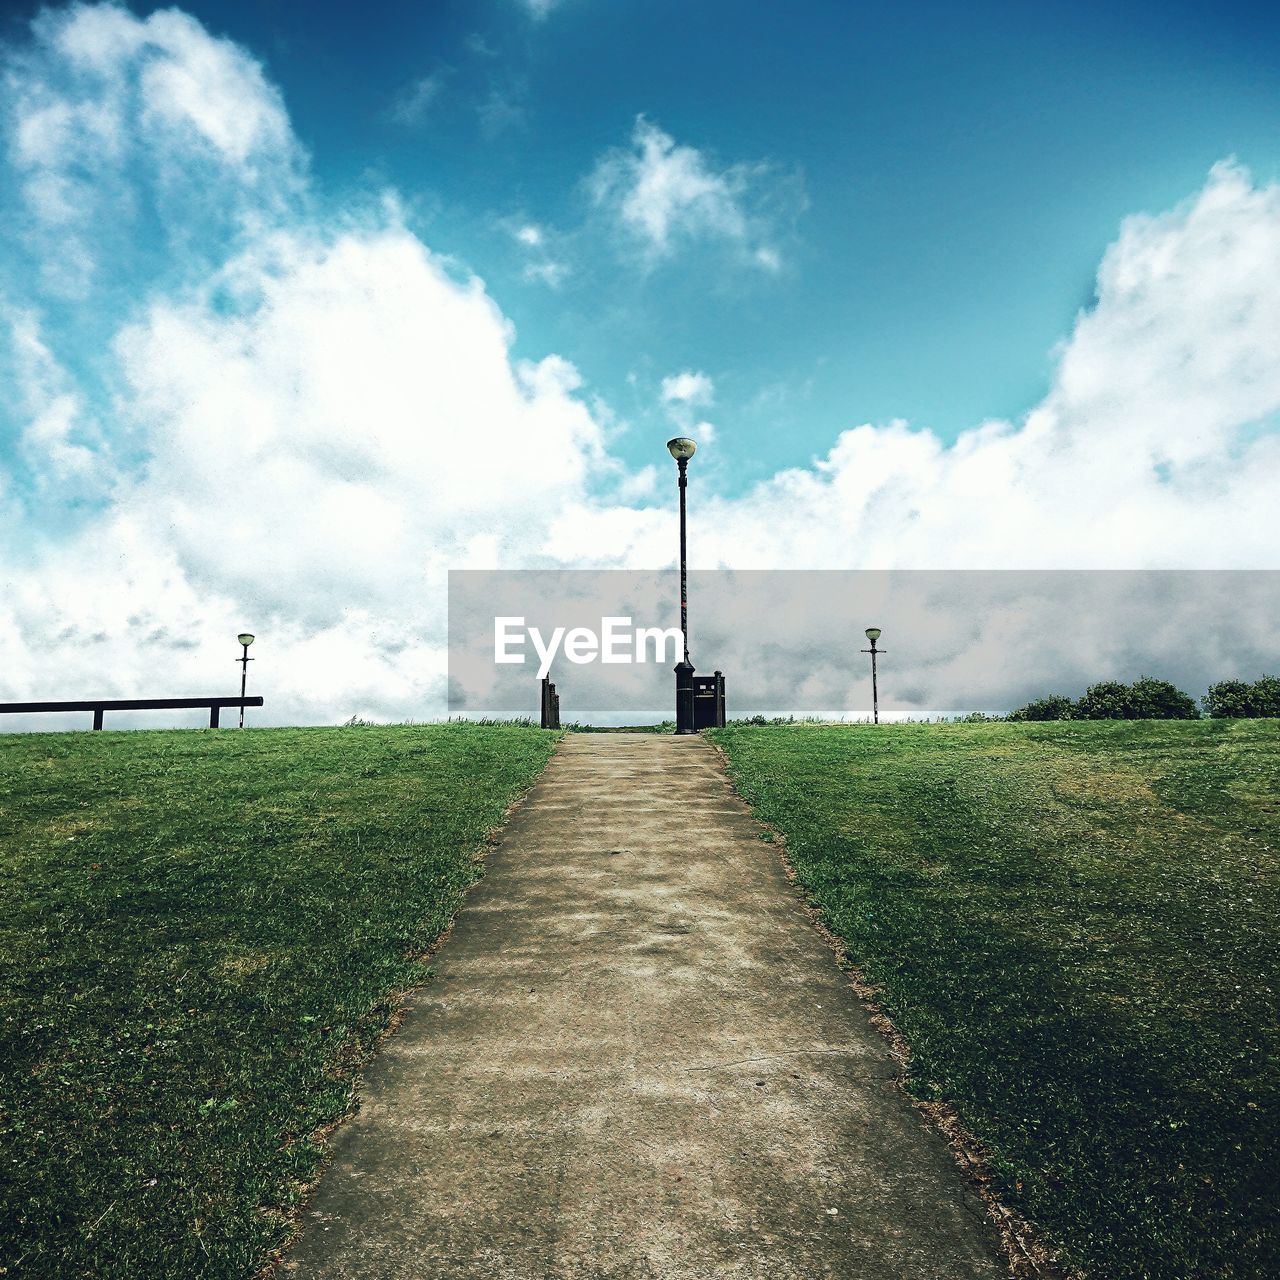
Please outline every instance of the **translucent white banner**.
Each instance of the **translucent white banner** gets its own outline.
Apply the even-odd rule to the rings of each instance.
[[[797,715],[855,719],[871,715],[872,695],[866,628],[880,627],[878,671],[882,718],[1005,712],[1051,692],[1079,696],[1092,682],[1152,675],[1171,681],[1198,701],[1212,682],[1280,671],[1280,571],[733,571],[689,573],[689,656],[699,674],[726,673],[729,717]],[[563,720],[606,725],[649,723],[673,718],[673,643],[657,659],[648,633],[638,650],[635,634],[679,630],[679,574],[662,571],[506,571],[456,571],[449,574],[449,712],[470,717],[537,716],[540,667],[556,682]],[[499,631],[505,636],[504,661],[498,661]]]

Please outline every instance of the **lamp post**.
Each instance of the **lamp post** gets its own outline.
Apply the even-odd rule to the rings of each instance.
[[[691,438],[677,437],[668,441],[667,447],[678,466],[680,537],[680,599],[683,652],[682,659],[675,667],[676,681],[676,734],[693,734],[694,729],[693,673],[695,669],[689,659],[687,616],[686,495],[688,462],[696,451],[696,444]]]
[[[242,665],[241,699],[245,698],[247,683],[247,663],[253,660],[248,657],[249,646],[254,642],[255,637],[251,632],[238,634],[238,640],[243,648],[242,658],[236,660]],[[244,729],[245,708],[242,702],[239,711],[239,728]]]
[[[861,651],[871,655],[871,662],[873,693],[873,723],[878,724],[878,697],[876,660],[878,653],[885,652],[876,648],[876,643],[882,633],[880,628],[871,627],[865,630],[865,634],[870,643],[871,647]]]

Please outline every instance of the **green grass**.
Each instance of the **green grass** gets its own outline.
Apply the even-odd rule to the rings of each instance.
[[[0,736],[0,1274],[22,1277],[246,1277],[281,1240],[300,1184],[316,1172],[321,1150],[311,1135],[349,1107],[355,1071],[396,1008],[396,992],[425,978],[422,954],[444,928],[479,871],[476,853],[512,798],[534,779],[556,737],[527,727],[446,726],[228,732],[86,733]]]
[[[1280,854],[1280,721],[730,728],[715,735],[729,755],[735,780],[760,817],[781,828],[801,881],[914,1050],[907,1085],[921,1097],[948,1099],[991,1151],[1007,1196],[1066,1248],[1068,1258],[1100,1280],[1280,1276]]]

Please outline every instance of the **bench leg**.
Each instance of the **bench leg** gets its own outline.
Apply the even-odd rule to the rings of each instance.
[[[99,707],[94,709],[93,716],[93,723],[92,727],[94,731],[99,731],[103,729],[104,708]]]
[[[209,728],[219,728],[219,718],[220,708],[216,705],[210,706],[210,717]]]

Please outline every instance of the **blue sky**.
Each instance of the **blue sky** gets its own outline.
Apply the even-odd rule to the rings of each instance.
[[[193,1],[172,9],[101,3],[8,8],[1,23],[0,321],[0,693],[131,691],[162,670],[168,683],[200,684],[218,636],[250,627],[275,646],[277,714],[291,720],[426,714],[443,703],[444,577],[451,568],[664,567],[673,557],[670,434],[697,436],[691,558],[701,568],[1277,568],[1272,510],[1280,463],[1280,15],[1246,6],[695,4],[528,0],[368,5]]]
[[[985,418],[1023,414],[1046,390],[1054,347],[1092,296],[1097,261],[1127,214],[1164,209],[1197,188],[1215,161],[1234,155],[1265,181],[1280,163],[1280,15],[1266,6],[1063,4],[761,5],[561,0],[540,19],[518,0],[482,3],[268,4],[199,1],[185,9],[252,51],[279,85],[328,199],[387,182],[399,189],[423,238],[481,275],[517,327],[519,354],[562,352],[636,429],[616,447],[633,464],[650,455],[668,425],[653,405],[653,386],[676,369],[700,368],[715,380],[719,439],[734,455],[717,480],[727,491],[824,451],[840,428],[901,418],[951,437]],[[624,144],[639,114],[719,167],[760,166],[750,183],[783,263],[778,273],[744,271],[712,242],[695,254],[644,265],[602,235],[584,187],[602,152]],[[537,225],[569,268],[558,288],[522,276],[531,258],[510,235],[513,225]]]

